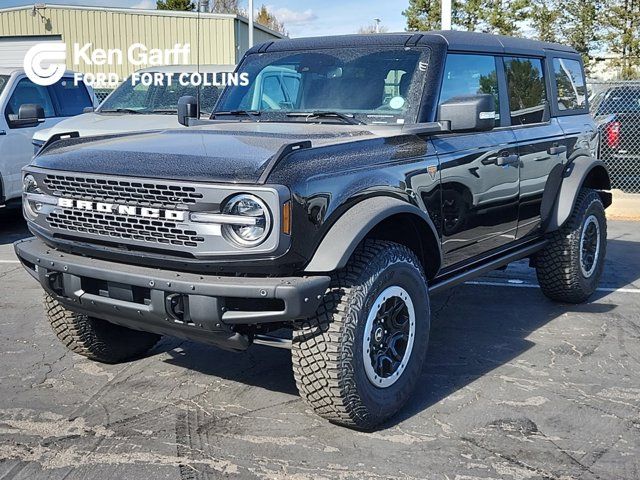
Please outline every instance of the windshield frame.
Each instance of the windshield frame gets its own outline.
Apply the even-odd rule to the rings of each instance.
[[[432,69],[428,68],[433,51],[430,45],[424,45],[409,47],[394,45],[367,45],[350,47],[313,48],[296,50],[253,53],[245,55],[237,68],[237,73],[247,73],[252,77],[248,67],[258,63],[257,75],[253,75],[249,87],[229,86],[222,92],[210,119],[215,119],[218,112],[228,114],[249,110],[252,114],[259,115],[260,122],[297,123],[349,123],[339,118],[339,114],[352,118],[355,123],[365,125],[400,126],[418,123],[422,115],[422,105],[426,87]],[[383,110],[376,110],[339,108],[331,106],[315,109],[304,109],[294,106],[280,110],[229,108],[233,105],[239,107],[247,95],[255,95],[254,91],[258,75],[270,68],[287,68],[280,65],[287,65],[283,61],[290,57],[307,53],[325,55],[336,52],[335,58],[344,62],[348,52],[352,54],[359,53],[352,57],[356,60],[380,53],[393,52],[414,52],[418,53],[413,72],[405,72],[412,75],[406,100],[408,106],[402,110],[394,111],[390,106]],[[248,89],[240,99],[235,101],[230,98],[236,89]],[[395,88],[385,82],[385,98],[388,87]],[[310,115],[290,115],[295,114],[307,113]],[[334,113],[334,115],[323,115],[323,113]],[[255,103],[255,98],[248,103]],[[313,113],[320,113],[319,117]]]

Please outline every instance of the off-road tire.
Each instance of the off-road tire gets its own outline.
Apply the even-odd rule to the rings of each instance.
[[[604,206],[598,193],[594,189],[582,188],[579,193],[574,207],[570,217],[560,229],[552,233],[547,246],[537,254],[534,260],[538,281],[543,293],[549,298],[556,301],[567,303],[581,303],[587,300],[595,291],[599,283],[604,266],[604,261],[606,253],[606,245],[607,227]],[[594,272],[587,278],[583,273],[580,261],[581,235],[587,219],[592,216],[596,218],[599,226],[600,248]]]
[[[147,353],[161,337],[159,335],[135,330],[113,324],[103,320],[70,311],[48,294],[45,294],[44,302],[46,315],[54,332],[61,342],[72,352],[103,363],[117,363],[139,357]]]
[[[292,355],[294,375],[301,397],[321,416],[333,423],[361,430],[370,430],[398,412],[412,393],[421,374],[429,338],[430,316],[427,283],[422,267],[415,254],[405,246],[386,241],[366,240],[356,251],[344,269],[335,273],[316,316],[304,322],[293,334]],[[411,298],[415,312],[415,339],[404,370],[394,384],[385,388],[377,388],[367,377],[362,353],[365,325],[374,301],[386,288],[397,285],[403,287]]]

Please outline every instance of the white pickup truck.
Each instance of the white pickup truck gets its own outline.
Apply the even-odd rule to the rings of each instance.
[[[0,208],[13,203],[19,203],[22,195],[21,169],[28,164],[33,155],[32,137],[37,131],[50,128],[65,119],[82,113],[85,109],[97,106],[97,100],[92,89],[83,83],[74,84],[73,72],[66,72],[62,79],[56,83],[47,87],[38,85],[29,80],[21,68],[5,68],[0,68],[0,153]]]
[[[223,87],[214,85],[198,87],[193,85],[182,85],[179,80],[180,75],[196,73],[212,75],[221,75],[235,71],[235,65],[177,65],[150,67],[137,71],[136,75],[161,73],[172,77],[171,84],[146,84],[142,82],[135,83],[128,79],[119,85],[100,105],[95,111],[86,113],[60,123],[48,129],[38,131],[33,138],[33,146],[37,150],[53,136],[74,133],[83,137],[168,129],[173,128],[182,128],[177,119],[177,103],[181,96],[199,96],[201,114],[208,119]]]

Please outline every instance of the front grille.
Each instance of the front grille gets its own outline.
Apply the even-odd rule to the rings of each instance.
[[[165,179],[157,179],[46,170],[32,167],[28,172],[33,175],[43,194],[54,198],[43,203],[40,215],[30,221],[45,237],[72,242],[80,241],[85,245],[94,244],[130,252],[152,252],[172,257],[187,258],[221,258],[237,255],[272,253],[278,248],[280,239],[279,207],[287,198],[285,192],[269,187],[232,184],[215,184],[206,182]],[[249,192],[260,197],[273,214],[272,234],[259,246],[248,249],[228,241],[222,234],[222,224],[191,221],[191,212],[207,212],[219,214],[227,199],[240,192]]]
[[[199,192],[192,186],[142,181],[132,181],[101,178],[94,178],[83,176],[75,176],[51,174],[47,174],[43,182],[54,196],[103,202],[114,202],[146,207],[159,207],[167,209],[175,209],[194,204],[203,198],[203,194]]]
[[[94,212],[65,209],[52,212],[46,220],[52,228],[71,232],[84,233],[102,236],[117,240],[134,240],[169,245],[189,247],[196,247],[205,240],[195,231],[182,228],[177,224],[171,221],[130,217]]]

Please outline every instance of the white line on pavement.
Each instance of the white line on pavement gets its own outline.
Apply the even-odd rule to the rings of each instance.
[[[17,260],[0,260],[0,264],[18,264],[21,263]]]
[[[539,288],[539,286],[534,284],[520,283],[505,283],[499,282],[477,281],[469,281],[464,283],[468,285],[493,286],[504,287],[527,288]],[[602,287],[597,289],[597,291],[604,292],[616,292],[625,293],[640,294],[640,289],[628,288],[608,288]]]

